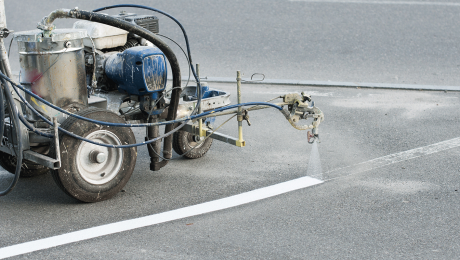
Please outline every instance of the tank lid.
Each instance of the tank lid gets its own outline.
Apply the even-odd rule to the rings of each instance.
[[[44,32],[41,30],[36,30],[26,31],[14,33],[14,38],[19,42],[42,42],[44,38],[51,38],[51,42],[57,42],[69,40],[81,39],[87,37],[87,31],[80,29],[54,29],[51,33],[50,37],[44,37]]]
[[[94,39],[121,35],[127,35],[129,31],[127,31],[111,26],[95,22],[94,22],[83,20],[74,23],[73,28],[76,29],[85,29],[88,33],[89,36]]]

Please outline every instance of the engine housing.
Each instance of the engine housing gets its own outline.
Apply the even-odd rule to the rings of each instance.
[[[149,95],[152,100],[156,100],[158,97],[158,93],[163,91],[165,89],[167,80],[167,69],[165,56],[159,48],[147,46],[136,46],[128,49],[120,53],[114,54],[107,58],[105,65],[105,73],[107,77],[118,85],[118,90],[124,94],[140,96]]]

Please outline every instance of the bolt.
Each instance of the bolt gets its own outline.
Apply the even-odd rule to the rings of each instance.
[[[96,161],[99,163],[102,163],[106,161],[107,156],[103,153],[98,153],[96,157]]]
[[[98,163],[100,164],[106,161],[107,157],[106,154],[103,153],[96,150],[94,150],[90,152],[89,157],[90,161],[94,163]]]

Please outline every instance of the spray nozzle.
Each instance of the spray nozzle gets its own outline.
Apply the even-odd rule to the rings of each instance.
[[[307,140],[309,144],[313,144],[316,140],[319,144],[319,141],[320,143],[319,136],[317,133],[316,128],[313,128],[311,133],[309,130],[307,133]]]

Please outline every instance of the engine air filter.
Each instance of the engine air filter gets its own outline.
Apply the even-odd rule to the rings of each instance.
[[[134,23],[154,33],[159,33],[159,21],[157,17],[150,15],[138,15],[134,16],[129,16],[124,18],[126,21]]]

